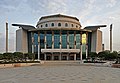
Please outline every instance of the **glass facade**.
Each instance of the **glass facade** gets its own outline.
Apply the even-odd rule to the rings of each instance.
[[[80,49],[80,34],[76,34],[76,49]]]
[[[54,31],[54,47],[55,49],[59,49],[60,47],[60,31]]]
[[[69,33],[69,49],[74,49],[74,32],[72,31],[70,32]]]
[[[46,37],[46,48],[48,49],[52,48],[52,32],[47,32]]]
[[[67,32],[63,31],[65,32],[62,32],[62,49],[67,49]]]
[[[54,31],[54,40],[53,45],[54,43],[54,49],[60,49],[60,43],[61,45],[61,49],[67,49],[67,44],[69,45],[69,49],[75,49],[74,46],[76,44],[76,49],[80,49],[80,33],[76,31],[76,42],[74,40],[74,31],[69,31],[69,39],[68,44],[67,41],[67,31],[62,31],[61,40],[61,44],[60,41],[60,31]],[[43,31],[41,32],[40,33],[40,49],[45,49],[45,43],[46,45],[46,49],[52,49],[52,31],[46,31],[46,43],[45,40],[45,32]],[[38,34],[36,33],[34,33],[34,51],[37,52],[38,48]],[[28,48],[29,52],[33,50],[31,50],[32,46],[31,47],[32,43],[30,42],[28,42]],[[85,52],[86,48],[86,44],[82,44],[82,51]],[[28,40],[32,41],[31,40],[31,33],[29,33],[28,36]],[[90,37],[88,37],[88,42],[90,42]],[[90,46],[90,43],[87,44]],[[91,50],[90,47],[89,50]]]
[[[45,46],[44,39],[44,35],[45,37],[44,33],[41,33],[40,36],[40,46],[43,50]]]

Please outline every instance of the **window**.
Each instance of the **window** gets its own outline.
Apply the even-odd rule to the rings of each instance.
[[[61,23],[58,23],[58,26],[61,26]]]
[[[72,27],[75,27],[73,26],[75,25],[71,24]]]
[[[52,23],[51,25],[53,28],[54,24],[54,23]]]
[[[41,29],[43,26],[44,25],[41,25]]]
[[[77,24],[76,27],[77,28],[78,28]]]
[[[68,27],[68,25],[69,24],[65,23],[65,27]]]
[[[45,27],[48,27],[48,24],[45,24]]]

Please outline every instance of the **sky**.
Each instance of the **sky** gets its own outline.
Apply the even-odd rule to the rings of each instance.
[[[5,23],[8,22],[9,24],[9,52],[14,52],[16,49],[16,30],[19,28],[11,25],[11,24],[16,23],[23,24],[27,24],[35,26],[40,18],[40,17],[49,15],[60,14],[66,15],[73,16],[78,18],[83,28],[86,26],[99,25],[104,24],[108,26],[100,29],[103,33],[103,42],[105,45],[105,50],[109,50],[110,46],[109,45],[109,38],[110,24],[113,24],[113,50],[116,51],[120,51],[120,11],[120,0],[0,0],[0,53],[6,52],[5,51]]]

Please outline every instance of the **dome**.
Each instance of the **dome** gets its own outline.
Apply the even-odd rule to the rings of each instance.
[[[56,15],[53,15],[41,17],[38,22],[36,26],[38,28],[77,28],[81,29],[81,25],[79,21],[80,20],[75,17],[68,16],[59,14]]]

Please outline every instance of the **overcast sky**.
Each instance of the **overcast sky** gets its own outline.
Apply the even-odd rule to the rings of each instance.
[[[100,29],[103,33],[103,42],[105,45],[105,50],[109,50],[109,27],[112,22],[113,26],[113,50],[119,51],[120,49],[120,10],[120,0],[0,0],[0,52],[5,52],[5,22],[8,21],[9,25],[9,51],[15,51],[16,46],[16,38],[15,40],[16,34],[16,30],[19,28],[11,26],[12,23],[31,24],[30,25],[36,26],[37,22],[41,16],[51,15],[56,14],[61,14],[73,16],[78,18],[83,28],[86,26],[102,24],[106,24],[107,26],[106,28],[102,28]]]

